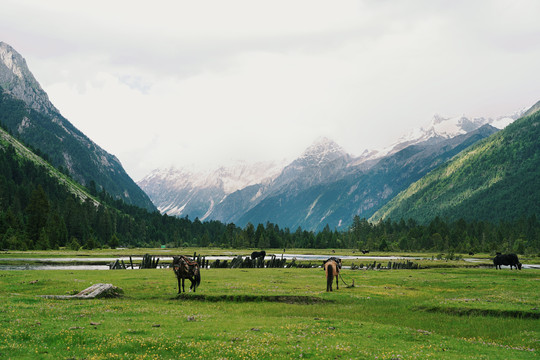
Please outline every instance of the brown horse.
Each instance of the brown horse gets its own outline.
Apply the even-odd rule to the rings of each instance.
[[[178,293],[185,292],[184,283],[185,279],[191,280],[191,285],[189,290],[195,292],[196,288],[200,284],[201,280],[199,265],[196,261],[192,261],[186,256],[181,255],[179,256],[173,256],[173,269],[178,281]]]
[[[327,282],[327,287],[326,291],[332,291],[332,285],[334,277],[336,278],[336,287],[339,291],[339,283],[338,279],[340,270],[342,265],[340,259],[334,257],[330,257],[332,258],[327,259],[323,264],[325,270]]]

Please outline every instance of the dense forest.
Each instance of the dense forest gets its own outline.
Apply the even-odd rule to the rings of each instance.
[[[216,221],[202,222],[198,219],[178,218],[147,211],[114,198],[92,181],[87,189],[90,196],[83,202],[54,178],[45,167],[20,156],[11,144],[0,142],[0,249],[18,250],[67,248],[77,250],[81,248],[120,247],[184,247],[188,246],[238,248],[334,248],[368,249],[374,251],[453,251],[457,253],[478,252],[511,251],[537,255],[540,251],[540,224],[535,215],[510,222],[491,223],[484,221],[446,221],[438,217],[424,226],[412,220],[394,222],[389,220],[374,224],[356,216],[349,230],[342,232],[332,230],[327,226],[320,232],[283,228],[271,223],[254,225],[249,223],[244,228]]]

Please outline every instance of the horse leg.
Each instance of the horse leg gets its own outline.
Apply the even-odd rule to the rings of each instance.
[[[181,278],[179,277],[177,277],[178,285],[178,293],[181,293]]]
[[[336,287],[338,291],[339,289],[339,270],[337,270],[336,281]]]

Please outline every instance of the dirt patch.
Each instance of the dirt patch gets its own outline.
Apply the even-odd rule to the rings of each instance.
[[[445,307],[435,306],[431,307],[425,306],[419,306],[414,308],[412,310],[429,312],[436,313],[441,313],[453,315],[464,316],[487,316],[500,317],[517,318],[536,319],[540,319],[540,312],[536,311],[518,310],[508,310],[486,309],[473,308],[457,307]]]
[[[213,295],[186,293],[176,295],[175,299],[180,300],[190,300],[216,302],[220,301],[235,302],[275,302],[293,304],[311,304],[330,303],[334,301],[328,300],[317,297],[309,296],[276,295]]]

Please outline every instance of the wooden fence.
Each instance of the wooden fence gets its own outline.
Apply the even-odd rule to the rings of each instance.
[[[295,258],[288,262],[283,256],[269,255],[270,259],[261,258],[251,259],[249,256],[243,257],[239,255],[230,260],[208,260],[205,256],[197,255],[195,252],[192,259],[198,263],[201,269],[216,268],[317,268],[322,266],[322,261],[317,261],[313,263],[297,262]],[[393,262],[389,261],[385,263],[373,261],[366,264],[362,263],[359,264],[351,263],[351,270],[385,270],[408,269],[420,269],[419,265],[408,260],[406,261]],[[159,267],[166,268],[171,266],[171,264],[160,262],[160,258],[146,254],[143,258],[138,268],[143,269],[157,268]],[[126,265],[123,260],[117,260],[109,265],[110,269],[135,269],[131,256],[129,256],[130,262]]]

